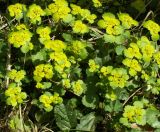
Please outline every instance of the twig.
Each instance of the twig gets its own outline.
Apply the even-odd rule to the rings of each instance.
[[[8,22],[0,27],[0,31],[1,30],[7,27],[7,26],[11,26],[10,25],[15,19],[16,18],[13,19],[9,22]],[[4,17],[7,21],[8,21],[8,19]]]
[[[91,38],[87,41],[93,41],[98,39],[103,38],[103,36],[99,36],[101,37]]]
[[[136,90],[133,94],[132,93],[126,101],[125,99],[125,102],[123,104],[124,107],[125,105],[136,93],[142,89],[142,87],[140,87],[140,88]]]
[[[153,16],[153,11],[149,11],[146,16],[142,23],[139,27],[139,30],[143,25],[143,24],[152,13]]]
[[[21,126],[20,127],[22,131],[24,130],[23,121],[23,119],[21,109],[21,105],[19,105],[19,109],[20,119],[20,124]]]
[[[8,44],[8,48],[7,59],[6,66],[7,72],[11,70],[11,46],[9,42]],[[6,77],[6,88],[8,88],[9,84],[9,77]]]
[[[92,27],[90,27],[91,30],[98,33],[102,35],[104,35],[104,33],[96,28]]]

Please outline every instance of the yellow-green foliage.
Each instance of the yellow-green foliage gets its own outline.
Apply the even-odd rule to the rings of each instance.
[[[153,20],[149,20],[151,12],[145,15],[147,8],[151,8],[147,4],[141,12],[133,14],[125,12],[128,8],[120,6],[124,4],[130,7],[139,11],[141,6],[135,8],[135,3],[140,3],[144,4],[148,1],[137,0],[129,5],[130,1],[110,0],[45,0],[41,1],[35,0],[28,5],[17,3],[8,6],[6,13],[2,19],[0,14],[0,46],[0,81],[0,107],[6,104],[11,106],[3,109],[9,111],[13,107],[11,114],[18,113],[17,119],[10,121],[10,126],[17,131],[51,131],[48,127],[55,129],[54,131],[113,131],[117,132],[122,131],[146,131],[160,131],[159,110],[160,75],[159,76],[160,60],[160,48],[159,44],[160,36],[160,25]],[[36,124],[29,126],[25,124],[32,122],[31,116]],[[98,129],[94,126],[100,126],[104,123],[104,130]],[[20,122],[16,127],[15,123],[19,118]],[[41,128],[41,126],[47,122],[46,127]],[[20,129],[16,129],[17,126],[25,127]],[[152,17],[158,15],[157,10]],[[48,120],[42,120],[49,116]],[[139,19],[144,16],[143,20]],[[3,26],[3,21],[6,22]]]

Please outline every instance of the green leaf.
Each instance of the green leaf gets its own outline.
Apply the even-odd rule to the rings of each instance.
[[[113,110],[114,108],[115,113],[116,112],[122,111],[123,107],[123,105],[121,104],[119,100],[116,100],[115,104]]]
[[[96,108],[97,105],[99,101],[99,99],[97,95],[89,94],[87,94],[83,96],[82,100],[82,104],[85,106],[93,109]]]
[[[111,35],[109,35],[105,34],[104,37],[105,42],[108,43],[114,43],[116,38],[115,36]]]
[[[115,50],[116,50],[116,54],[118,55],[122,55],[123,52],[125,48],[126,47],[122,45],[118,45],[120,46],[117,46]]]
[[[50,88],[52,85],[52,83],[50,82],[43,82],[44,89]]]
[[[118,36],[116,36],[115,41],[115,43],[119,44],[123,44],[125,41],[125,37],[122,35]]]
[[[153,127],[154,128],[160,128],[160,122],[158,120],[159,111],[155,109],[148,108],[146,111],[146,119],[147,123]]]
[[[22,46],[21,49],[22,53],[27,53],[30,49],[30,47],[26,44]]]
[[[70,23],[74,21],[76,19],[71,15],[73,14],[69,14],[64,17],[63,18],[63,22],[66,23]]]
[[[33,62],[37,60],[43,61],[41,60],[46,60],[47,53],[46,52],[43,48],[42,50],[41,50],[34,55],[31,56]]]
[[[119,122],[126,126],[130,126],[130,125],[127,118],[120,118]]]
[[[56,105],[54,109],[54,112],[57,126],[63,131],[68,130],[69,130],[74,127],[76,126],[77,122],[76,116],[76,112],[71,109],[72,108],[67,107],[63,104],[59,104],[61,105]]]
[[[81,50],[79,55],[81,59],[86,59],[88,55],[88,53],[86,49],[85,48]]]
[[[80,124],[77,125],[76,129],[79,131],[95,131],[96,125],[96,118],[94,113],[90,113],[84,116],[80,119]]]
[[[62,36],[63,37],[65,41],[70,42],[74,39],[72,38],[71,34],[63,33]]]
[[[110,104],[105,105],[105,109],[104,107],[105,111],[112,112],[117,112],[122,111],[123,105],[119,102],[121,101],[117,100],[113,102],[108,103]]]

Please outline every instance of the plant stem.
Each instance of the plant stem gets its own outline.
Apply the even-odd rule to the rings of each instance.
[[[7,72],[11,70],[11,46],[9,42],[8,44],[8,48],[7,59],[6,66]],[[9,84],[9,77],[6,77],[6,88],[8,88]]]
[[[125,105],[136,93],[142,89],[142,87],[140,87],[140,88],[136,90],[133,94],[132,93],[126,101],[125,99],[125,102],[123,104],[124,107]]]

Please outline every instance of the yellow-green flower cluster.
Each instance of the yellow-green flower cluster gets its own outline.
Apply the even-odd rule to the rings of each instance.
[[[47,49],[51,49],[56,52],[62,52],[65,48],[66,50],[66,46],[64,42],[60,40],[48,40],[44,41],[45,48]]]
[[[65,67],[68,68],[71,66],[71,63],[69,62],[67,57],[65,53],[61,52],[53,52],[50,54],[50,58],[55,61],[55,70],[59,72],[60,73],[62,73]]]
[[[154,47],[148,39],[147,37],[143,36],[142,36],[140,40],[139,39],[137,43],[139,47],[140,48],[142,53],[142,57],[144,61],[149,62],[152,58],[155,51],[155,48]]]
[[[27,13],[27,18],[28,16],[30,18],[30,22],[34,24],[36,24],[38,22],[39,25],[41,22],[41,16],[44,16],[45,14],[45,13],[41,7],[39,5],[33,4],[34,5],[31,5],[30,4],[29,9]]]
[[[147,20],[149,21],[144,22],[143,27],[147,28],[150,32],[152,39],[152,40],[156,40],[156,42],[159,38],[160,26],[158,24],[151,20]]]
[[[119,13],[118,16],[119,20],[122,22],[122,26],[127,29],[129,29],[133,26],[138,26],[138,22],[132,18],[129,14],[125,13]]]
[[[118,35],[122,34],[123,30],[123,28],[120,24],[120,21],[117,19],[116,18],[114,14],[107,12],[109,13],[105,13],[101,16],[104,18],[98,21],[98,26],[101,28],[106,29],[106,33],[110,35]]]
[[[87,9],[82,9],[81,7],[74,4],[71,4],[72,11],[70,12],[74,15],[78,15],[82,17],[82,20],[87,20],[90,24],[94,23],[94,20],[98,17],[94,14],[90,14],[92,13]]]
[[[80,41],[76,40],[72,42],[71,49],[74,53],[78,55],[79,53],[80,55],[81,50],[82,50],[86,47],[85,43],[84,43]]]
[[[85,33],[89,32],[89,30],[88,26],[81,21],[82,20],[78,20],[76,21],[75,21],[72,28],[74,33],[85,34]]]
[[[54,108],[53,107],[52,105],[59,104],[63,102],[63,100],[59,95],[59,94],[55,92],[53,96],[51,93],[47,92],[45,93],[39,97],[39,100],[42,104],[45,110],[49,112],[50,111]]]
[[[43,78],[50,79],[53,77],[53,68],[51,64],[41,64],[37,66],[36,67],[34,71],[34,80],[38,82],[40,82]]]
[[[154,57],[154,59],[160,68],[160,51],[159,51],[155,53],[153,57]]]
[[[54,67],[56,71],[62,75],[63,71],[64,73],[64,68],[68,68],[72,65],[71,64],[68,59],[65,53],[64,52],[65,48],[66,50],[66,45],[63,41],[59,40],[48,40],[44,41],[45,48],[53,50],[55,52],[51,52],[50,55],[50,59],[53,60],[54,60],[55,64],[54,62],[55,67]]]
[[[145,80],[146,81],[147,81],[151,78],[150,77],[143,69],[142,71],[141,74],[142,72],[141,78]]]
[[[70,45],[69,47],[68,45],[68,50],[72,52],[70,53],[73,53],[75,58],[80,58],[78,59],[76,60],[78,61],[82,59],[85,59],[88,55],[88,53],[86,47],[87,47],[86,42],[84,42],[77,40],[73,40]],[[70,59],[73,63],[73,57],[72,57]],[[75,62],[75,59],[74,60]]]
[[[23,103],[24,99],[28,98],[27,97],[27,94],[25,92],[21,92],[21,87],[13,86],[9,86],[9,88],[5,91],[5,95],[7,98],[6,102],[7,102],[8,105],[17,106],[19,104]]]
[[[33,49],[33,45],[30,41],[32,36],[32,33],[28,30],[23,30],[23,29],[18,31],[12,32],[10,33],[8,37],[8,41],[11,45],[12,43],[14,47],[18,48],[24,45],[29,45],[31,51]]]
[[[25,24],[20,24],[16,26],[16,29],[19,30],[28,30]]]
[[[39,40],[41,43],[42,43],[47,40],[51,40],[50,39],[51,28],[47,26],[45,27],[41,27],[43,26],[39,27],[38,27],[36,31],[37,33],[37,35],[38,33],[40,37]]]
[[[102,5],[102,3],[98,0],[92,0],[93,3],[95,7],[101,7]]]
[[[111,101],[115,101],[117,99],[117,95],[113,92],[115,91],[111,91],[111,92],[106,94],[105,97],[111,100]]]
[[[84,82],[82,80],[78,80],[73,82],[72,83],[72,89],[74,93],[75,94],[79,96],[83,93],[85,89],[84,90],[85,85],[84,87]]]
[[[46,10],[46,11],[48,15],[52,15],[54,21],[57,22],[61,19],[62,19],[68,16],[71,10],[68,6],[68,2],[65,0],[55,0],[55,2],[50,4]]]
[[[124,117],[120,119],[120,122],[123,122],[123,120],[127,120],[125,121],[129,123],[127,124],[131,123],[135,123],[139,125],[144,125],[146,122],[145,116],[146,112],[144,108],[143,110],[143,103],[142,105],[138,102],[140,101],[135,101],[133,106],[129,105],[125,106],[123,116]]]
[[[142,58],[142,53],[141,55],[140,50],[137,44],[135,43],[130,43],[130,47],[129,48],[124,50],[124,54],[127,58],[131,58],[131,59],[135,57],[135,58],[140,59]]]
[[[10,72],[9,70],[8,77],[16,82],[20,82],[23,78],[24,80],[24,78],[26,74],[27,73],[23,70],[18,71],[14,69],[13,68]]]
[[[44,86],[41,82],[37,82],[36,87],[36,88],[41,89],[45,88],[44,87]]]
[[[24,11],[25,13],[27,10],[25,5],[18,3],[16,3],[16,4],[8,6],[8,9],[11,17],[15,17],[18,21],[19,20],[22,18],[23,18]]]
[[[105,77],[111,73],[113,68],[112,66],[106,66],[108,67],[104,66],[100,69],[100,73]]]
[[[67,88],[71,88],[71,84],[70,79],[62,79],[62,83],[63,87]]]
[[[98,71],[100,66],[97,64],[96,63],[93,59],[90,59],[89,62],[89,72],[97,72]]]
[[[123,60],[123,64],[130,68],[129,70],[129,74],[132,76],[136,76],[138,71],[139,73],[142,69],[141,66],[137,60],[135,59],[131,59],[127,58]]]
[[[129,78],[128,74],[127,76],[127,71],[125,69],[121,68],[117,68],[113,69],[110,76],[108,77],[109,83],[112,88],[119,88],[117,87],[121,88],[124,88],[126,85],[127,81]]]

